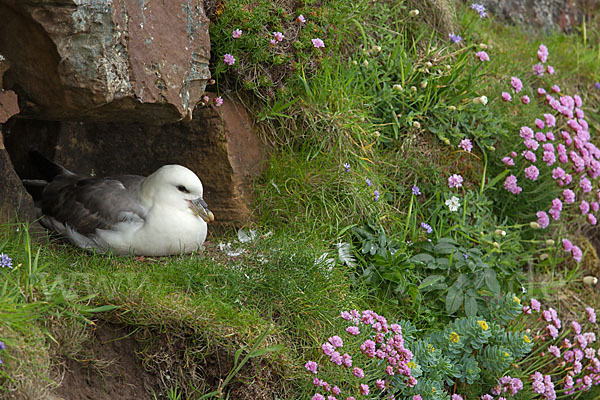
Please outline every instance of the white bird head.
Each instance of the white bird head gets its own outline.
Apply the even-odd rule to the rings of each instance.
[[[142,197],[153,202],[182,209],[189,208],[193,213],[207,222],[214,222],[214,216],[203,199],[203,186],[200,180],[194,172],[187,168],[179,165],[165,165],[146,178],[143,183],[141,189]]]

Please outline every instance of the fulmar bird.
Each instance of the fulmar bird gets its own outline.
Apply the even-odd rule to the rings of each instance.
[[[62,235],[81,248],[95,249],[101,252],[111,251],[118,254],[129,254],[151,256],[161,256],[194,252],[202,247],[207,235],[207,223],[214,220],[214,216],[203,199],[203,187],[199,178],[188,168],[178,165],[165,165],[147,177],[132,175],[98,178],[80,176],[47,159],[34,149],[29,153],[46,180],[23,180],[24,184],[33,197],[43,226]]]

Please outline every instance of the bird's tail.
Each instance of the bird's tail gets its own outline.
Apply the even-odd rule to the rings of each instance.
[[[73,173],[67,169],[60,165],[48,159],[41,153],[33,148],[29,150],[29,155],[33,162],[36,167],[44,179],[48,182],[52,181],[56,176],[61,174],[72,175]]]

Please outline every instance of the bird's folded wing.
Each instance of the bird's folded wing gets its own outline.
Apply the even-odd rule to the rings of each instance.
[[[111,178],[85,178],[75,175],[58,175],[44,190],[42,208],[43,214],[69,226],[81,234],[90,234],[95,233],[96,229],[110,229],[116,224],[123,222],[143,222],[146,216],[147,210],[139,203],[138,196],[139,187],[144,178],[137,176],[127,176]]]

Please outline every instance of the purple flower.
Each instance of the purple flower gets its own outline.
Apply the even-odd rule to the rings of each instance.
[[[318,393],[314,393],[316,394],[310,399],[313,400],[326,400],[324,396]]]
[[[4,253],[0,253],[0,267],[7,267],[11,269],[13,264],[12,261],[13,261],[8,255]]]
[[[485,6],[481,4],[474,3],[469,7],[472,9],[478,12],[480,17],[481,18],[485,18],[487,15],[485,10]]]
[[[378,190],[374,190],[373,194],[374,198],[374,201],[378,201],[378,200],[380,196],[380,194]]]
[[[458,188],[462,187],[463,179],[463,177],[461,175],[457,174],[452,174],[448,179],[448,184],[449,188]]]
[[[234,56],[228,53],[226,54],[225,54],[223,59],[226,64],[231,66],[234,65],[236,60],[235,60]]]
[[[341,347],[343,346],[343,342],[341,338],[338,336],[336,335],[331,337],[327,340],[335,347]]]
[[[412,191],[413,195],[417,196],[420,195],[421,195],[420,188],[418,186],[414,185],[413,184]]]
[[[364,378],[364,371],[361,369],[357,367],[356,366],[353,370],[353,375],[361,379]]]
[[[544,69],[545,71],[544,65],[540,63],[534,65],[533,64],[532,69],[535,75],[542,76],[544,73]],[[537,93],[541,95],[540,90],[539,88]],[[545,90],[544,93],[545,95]]]
[[[371,187],[372,185],[372,184],[369,178],[366,178],[366,182],[367,186]]]
[[[422,228],[425,229],[428,234],[432,233],[433,231],[432,227],[429,224],[422,222],[421,225]]]
[[[473,145],[470,139],[466,138],[466,139],[461,140],[458,147],[459,147],[465,151],[470,153],[472,151]]]
[[[360,331],[358,327],[356,326],[350,326],[346,328],[346,332],[347,332],[350,334],[355,336],[360,334]]]
[[[575,193],[570,189],[565,189],[562,194],[563,194],[564,201],[566,204],[570,204],[574,203],[575,199]]]
[[[518,93],[522,90],[523,86],[522,82],[519,78],[515,77],[511,77],[511,85],[514,89],[516,93]]]
[[[512,100],[512,99],[511,95],[507,92],[502,92],[501,96],[504,101],[508,101],[507,102]]]
[[[273,35],[277,42],[281,42],[284,38],[284,35],[280,32],[273,32]]]
[[[370,390],[369,391],[369,386],[366,384],[360,384],[360,390],[361,394],[365,396],[369,394]]]
[[[551,88],[551,90],[555,92],[555,93],[559,93],[560,91],[560,87],[557,85],[553,85]]]
[[[558,336],[558,332],[557,328],[553,325],[548,325],[546,328],[546,329],[552,338],[552,339],[556,339]]]
[[[348,163],[344,163],[343,166],[345,170],[345,172],[350,172],[350,164]]]
[[[457,394],[453,394],[451,397],[451,400],[463,400],[463,397]]]
[[[221,96],[219,96],[214,99],[215,105],[217,107],[218,107],[222,106],[223,102],[223,100]]]
[[[310,361],[305,364],[305,366],[306,370],[315,374],[317,373],[318,366],[316,362],[312,361]]]
[[[548,74],[552,75],[556,72],[555,71],[554,67],[553,67],[549,65],[548,65],[546,69],[546,72],[547,70]]]
[[[600,82],[596,82],[595,85],[596,89],[600,90]]]
[[[569,239],[563,238],[562,241],[563,248],[565,252],[571,252],[573,248],[574,247],[572,243]]]
[[[306,19],[305,18],[301,13],[296,19],[297,22],[301,23],[301,24],[306,22]]]
[[[523,95],[525,96],[522,96],[521,100],[523,104],[527,104],[526,105],[530,103],[530,99],[527,95]]]
[[[243,32],[239,29],[235,29],[232,33],[232,37],[235,39],[237,39],[241,37]]]
[[[490,61],[490,59],[488,55],[485,51],[480,51],[476,53],[475,56],[479,58],[480,61]]]
[[[552,345],[548,347],[548,352],[558,358],[559,357],[561,356],[560,350],[557,346],[553,345]]]
[[[454,43],[458,43],[463,40],[462,39],[461,36],[457,35],[452,34],[454,33],[449,33],[449,39]]]
[[[324,48],[325,46],[324,41],[319,38],[315,38],[311,40],[314,47],[317,48]]]

